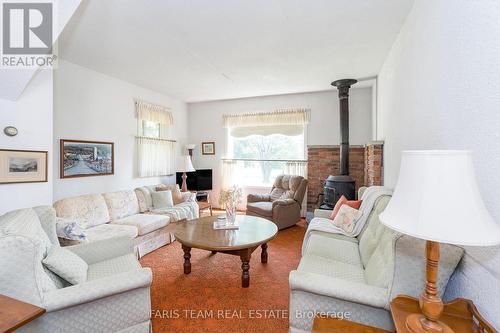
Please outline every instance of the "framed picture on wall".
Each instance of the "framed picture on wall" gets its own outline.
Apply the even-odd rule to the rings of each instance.
[[[202,142],[202,154],[205,155],[215,155],[215,142]]]
[[[68,178],[110,175],[114,175],[114,142],[108,142],[73,140],[60,139],[60,178]]]
[[[21,183],[43,182],[47,182],[47,177],[48,171],[47,164],[47,160],[48,151],[20,150],[16,150],[0,149],[0,184]]]

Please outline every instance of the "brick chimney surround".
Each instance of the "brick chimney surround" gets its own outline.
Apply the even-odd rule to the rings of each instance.
[[[318,195],[323,192],[324,183],[326,178],[330,175],[338,175],[340,171],[340,145],[310,145],[307,150],[308,152],[308,180],[307,203],[307,211],[312,212],[322,200],[318,201]],[[383,142],[379,141],[373,141],[364,146],[360,145],[350,145],[349,150],[349,173],[355,179],[356,191],[362,186],[383,185]]]

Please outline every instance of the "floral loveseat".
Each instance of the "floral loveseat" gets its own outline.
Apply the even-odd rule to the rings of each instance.
[[[174,240],[170,224],[174,222],[191,219],[198,217],[199,212],[194,193],[182,193],[182,200],[173,207],[155,210],[152,206],[151,192],[155,190],[156,185],[130,190],[85,195],[62,199],[54,203],[57,216],[58,231],[66,225],[74,223],[85,230],[86,240],[64,238],[59,234],[61,245],[74,245],[83,241],[93,242],[116,237],[128,237],[133,239],[134,248],[139,257],[151,252],[160,247],[170,243]]]

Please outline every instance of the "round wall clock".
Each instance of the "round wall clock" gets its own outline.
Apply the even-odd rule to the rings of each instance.
[[[10,136],[12,137],[17,135],[18,133],[18,129],[12,126],[8,126],[4,128],[4,131],[5,135]]]

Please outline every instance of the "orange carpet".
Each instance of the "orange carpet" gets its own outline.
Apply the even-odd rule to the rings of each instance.
[[[166,332],[243,332],[248,333],[288,332],[289,285],[288,280],[289,272],[297,267],[300,257],[301,244],[306,228],[305,222],[301,221],[296,226],[280,231],[275,239],[268,244],[269,259],[267,264],[260,264],[260,248],[253,253],[250,264],[250,288],[241,288],[241,262],[239,257],[223,254],[212,254],[207,251],[192,249],[191,254],[192,272],[188,275],[183,275],[183,252],[179,243],[175,242],[141,258],[141,264],[146,267],[151,267],[153,271],[153,280],[151,292],[153,332],[157,333]]]

